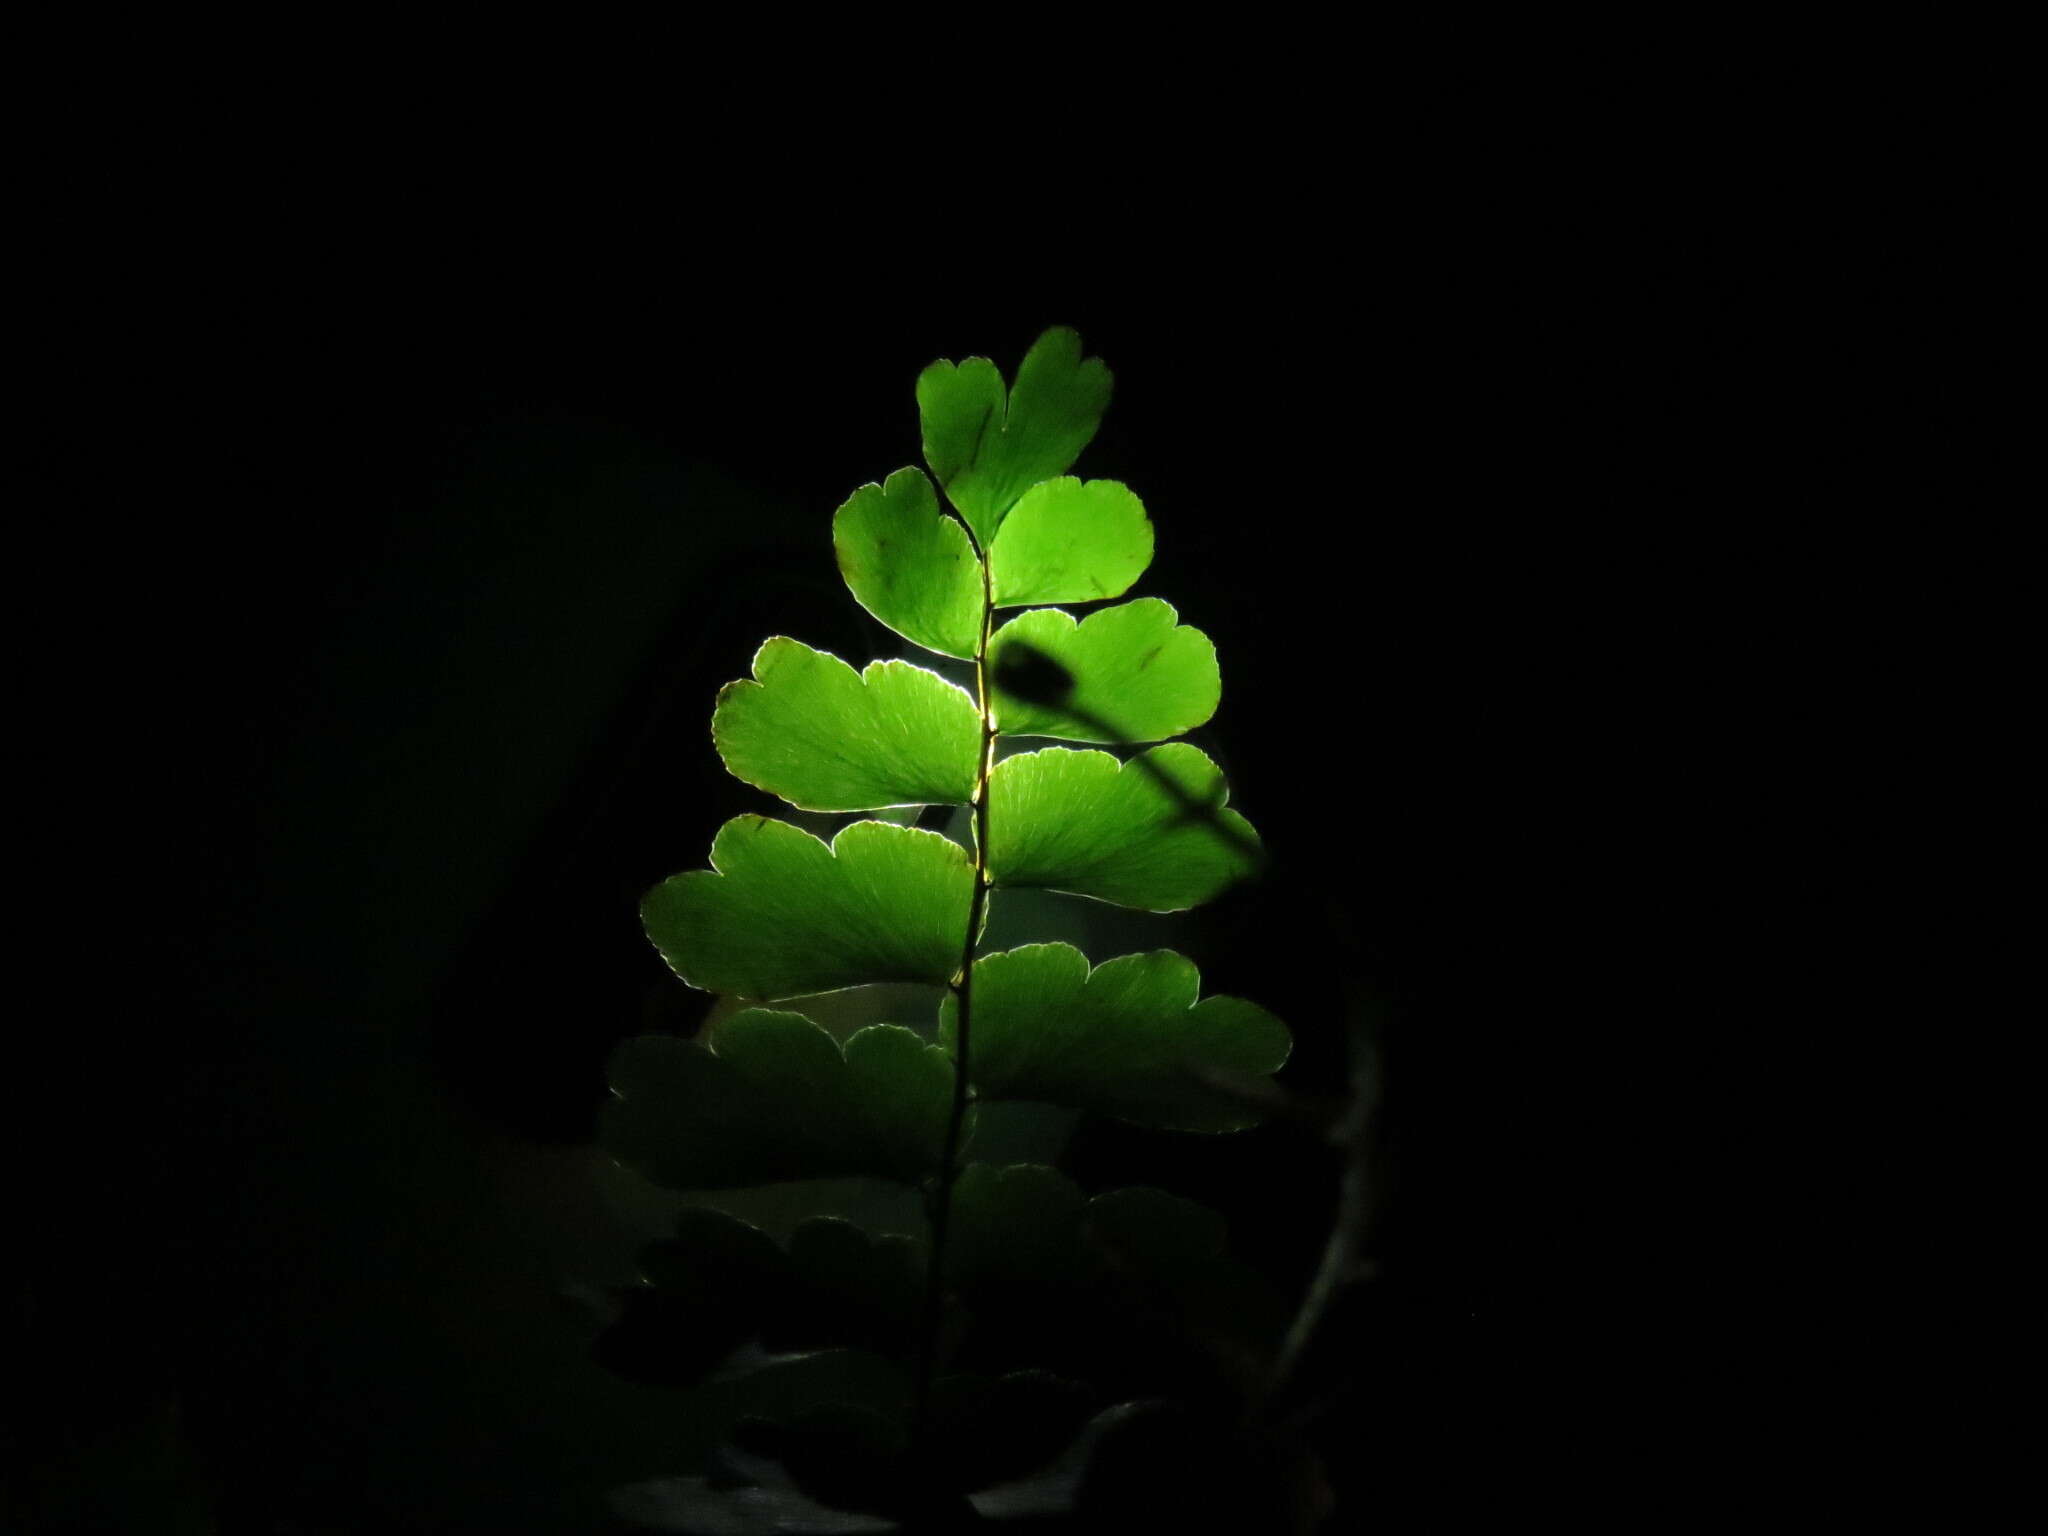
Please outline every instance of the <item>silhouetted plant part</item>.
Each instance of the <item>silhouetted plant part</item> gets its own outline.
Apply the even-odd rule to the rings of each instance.
[[[833,518],[832,543],[850,593],[876,620],[915,645],[972,666],[972,690],[905,659],[850,663],[779,635],[717,696],[712,740],[731,773],[804,812],[875,813],[929,805],[967,808],[967,845],[918,826],[858,819],[827,842],[782,820],[747,814],[719,829],[706,868],[664,880],[642,903],[646,934],[682,981],[747,1003],[696,1039],[640,1037],[617,1052],[602,1136],[615,1157],[669,1189],[696,1192],[846,1175],[893,1181],[922,1193],[927,1234],[876,1238],[836,1218],[802,1222],[786,1244],[714,1210],[686,1210],[673,1237],[650,1247],[603,1356],[638,1380],[693,1383],[753,1352],[757,1368],[739,1393],[758,1420],[732,1447],[761,1509],[803,1499],[929,1527],[1003,1511],[1042,1511],[1075,1476],[1061,1448],[1112,1432],[1129,1410],[1102,1411],[1133,1394],[1265,1391],[1288,1320],[1249,1270],[1229,1259],[1217,1214],[1156,1189],[1085,1193],[1052,1167],[971,1162],[978,1104],[1027,1099],[1182,1134],[1243,1130],[1284,1100],[1271,1082],[1291,1045],[1286,1026],[1252,1001],[1203,995],[1193,962],[1167,949],[1090,963],[1066,943],[979,952],[991,905],[1005,889],[1043,888],[1155,913],[1193,908],[1263,868],[1264,850],[1208,755],[1174,738],[1209,721],[1221,700],[1215,646],[1158,597],[1120,601],[1151,563],[1154,531],[1141,499],[1123,484],[1068,475],[1108,405],[1111,376],[1068,329],[1052,329],[1031,348],[1010,386],[987,359],[934,363],[917,381],[925,462],[855,491]],[[801,999],[847,988],[905,981],[945,989],[935,1039],[900,1024],[872,1025],[840,1041],[805,1013]],[[997,742],[1013,737],[1084,743],[997,756]],[[1107,604],[1081,618],[1049,604]]]

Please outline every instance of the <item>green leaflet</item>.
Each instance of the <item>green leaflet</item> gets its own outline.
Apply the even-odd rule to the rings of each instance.
[[[1242,999],[1220,995],[1197,1001],[1201,976],[1192,962],[1171,950],[1126,955],[1092,968],[1077,948],[1059,943],[1031,945],[984,957],[975,969],[969,1078],[983,1099],[1028,1099],[1090,1110],[1153,1127],[1215,1133],[1257,1124],[1258,1113],[1205,1081],[1205,1074],[1262,1077],[1280,1069],[1292,1046],[1286,1026],[1264,1009]],[[942,1005],[940,1040],[950,1050],[956,1041],[957,1002],[950,994]]]
[[[1174,737],[1210,720],[1220,700],[1220,679],[1214,646],[1201,630],[1177,624],[1176,610],[1162,599],[1144,598],[1097,611],[1079,622],[1063,611],[1047,608],[1021,614],[996,631],[991,641],[991,672],[1000,679],[993,701],[1000,734],[1107,743],[1134,743]],[[1006,646],[1017,641],[1059,665],[1072,679],[1072,690],[1060,701],[1020,699],[1000,686]]]
[[[728,769],[740,779],[809,811],[852,811],[921,804],[966,804],[973,794],[981,742],[979,714],[972,697],[935,674],[903,661],[875,661],[858,673],[844,661],[784,636],[765,641],[753,661],[754,681],[735,681],[720,691],[712,723],[713,740]]]
[[[1047,1281],[1087,1260],[1075,1250],[1082,1244],[1109,1253],[1118,1264],[1163,1279],[1219,1257],[1225,1248],[1226,1230],[1222,1215],[1200,1203],[1146,1186],[1124,1187],[1087,1199],[1067,1175],[1046,1165],[969,1163],[956,1180],[952,1269],[966,1285],[990,1277],[1010,1278],[1020,1255],[1029,1280]]]
[[[988,552],[996,607],[1091,601],[1121,596],[1147,568],[1153,555],[1154,533],[1141,500],[1122,483],[1106,480],[1086,481],[1065,475],[1031,487],[1010,511]]]
[[[883,484],[862,486],[838,509],[833,521],[833,540],[839,568],[852,594],[865,609],[888,628],[926,648],[959,659],[972,659],[981,640],[984,596],[982,569],[963,525],[940,511],[929,479],[920,469],[906,468],[893,473]]]
[[[679,873],[650,891],[640,906],[645,931],[675,973],[691,986],[766,1000],[804,995],[880,981],[946,982],[958,968],[973,882],[973,871],[961,849],[937,833],[874,821],[857,822],[840,831],[830,846],[794,826],[754,814],[725,822],[710,849],[714,870]]]
[[[940,1167],[969,1144],[980,1099],[1028,1100],[1166,1129],[1222,1133],[1255,1124],[1292,1041],[1281,1021],[1244,999],[1202,996],[1195,965],[1169,950],[1127,955],[1094,967],[1070,944],[1034,944],[974,959],[988,912],[968,853],[914,823],[919,806],[971,804],[993,731],[1124,747],[1130,758],[1050,746],[993,763],[975,831],[988,885],[1063,891],[1150,912],[1174,912],[1214,898],[1264,860],[1214,761],[1176,737],[1209,721],[1221,700],[1215,647],[1157,597],[1122,601],[1151,565],[1155,532],[1142,500],[1122,483],[1071,475],[1104,414],[1112,377],[1070,329],[1040,335],[1008,384],[987,358],[934,362],[916,381],[925,462],[854,491],[833,516],[833,548],[849,591],[878,622],[927,651],[973,663],[989,707],[930,669],[895,660],[857,666],[782,635],[762,644],[749,676],[721,689],[711,724],[716,749],[734,776],[808,813],[869,815],[827,842],[781,820],[741,815],[719,829],[708,867],[673,875],[642,900],[645,932],[686,984],[741,997],[740,1011],[697,1040],[652,1036],[619,1047],[601,1135],[614,1156],[671,1189],[705,1191],[834,1178],[884,1178],[923,1193],[947,1263],[925,1238],[869,1235],[835,1219],[800,1223],[785,1246],[718,1212],[685,1212],[673,1237],[651,1245],[600,1351],[636,1380],[695,1385],[714,1415],[765,1419],[774,1432],[746,1442],[818,1501],[790,1518],[831,1520],[823,1505],[914,1522],[962,1493],[1042,1467],[1109,1395],[1153,1392],[1162,1361],[1194,1354],[1192,1390],[1227,1390],[1286,1327],[1286,1311],[1224,1247],[1219,1215],[1142,1187],[1088,1199],[1061,1173],[1039,1165]],[[850,989],[831,1032],[801,1014],[748,1004]],[[888,1020],[925,1007],[941,986],[938,1045]],[[782,1356],[777,1365],[729,1380],[741,1345]],[[912,1196],[867,1190],[894,1226]],[[752,1520],[770,1506],[739,1500],[713,1517]],[[1104,604],[1084,619],[1046,604]],[[995,608],[1028,609],[991,634]],[[1067,1118],[1018,1106],[1011,1118]],[[959,1026],[971,995],[972,1039]]]
[[[801,1014],[750,1008],[723,1022],[711,1047],[669,1036],[644,1036],[624,1042],[609,1065],[614,1098],[605,1108],[600,1135],[611,1154],[664,1187],[686,1190],[722,1189],[790,1180],[865,1175],[916,1183],[939,1165],[954,1078],[946,1053],[898,1025],[869,1026],[850,1037],[843,1051],[827,1032]]]
[[[1033,1293],[1048,1299],[1060,1292],[1080,1292],[1102,1299],[1102,1320],[1114,1327],[1124,1322],[1109,1299],[1134,1288],[1183,1292],[1208,1288],[1225,1256],[1226,1225],[1220,1213],[1200,1203],[1147,1186],[1122,1187],[1087,1199],[1067,1175],[1044,1165],[1020,1164],[1003,1167],[970,1162],[955,1185],[955,1249],[950,1252],[949,1272],[964,1292]]]
[[[1111,375],[1100,359],[1083,359],[1080,336],[1069,328],[1055,327],[1042,334],[1027,354],[1006,397],[1003,378],[988,358],[933,362],[919,377],[916,388],[926,459],[935,477],[985,549],[1018,498],[1037,482],[1064,474],[1095,434],[1111,391]]]
[[[1149,1376],[1151,1351],[1183,1349],[1190,1332],[1208,1340],[1221,1358],[1262,1356],[1276,1344],[1290,1316],[1284,1300],[1257,1273],[1225,1252],[1226,1224],[1217,1210],[1144,1186],[1116,1189],[1089,1199],[1060,1171],[1039,1165],[994,1166],[969,1163],[957,1182],[948,1274],[971,1318],[1000,1319],[1003,1329],[1048,1367],[1115,1387],[1132,1364]]]
[[[995,1275],[1009,1280],[1050,1282],[1073,1263],[1072,1251],[1085,1201],[1072,1181],[1052,1167],[1023,1163],[1001,1168],[977,1161],[962,1169],[955,1183],[947,1283],[968,1288]]]
[[[996,764],[991,776],[989,869],[997,886],[1049,888],[1151,911],[1179,911],[1210,900],[1254,868],[1258,836],[1239,813],[1224,808],[1228,787],[1213,761],[1188,743],[1171,743],[1150,749],[1124,764],[1105,752],[1052,747],[1013,756]]]

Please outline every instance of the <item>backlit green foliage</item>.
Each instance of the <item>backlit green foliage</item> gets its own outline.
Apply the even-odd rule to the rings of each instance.
[[[1168,1131],[1226,1133],[1256,1122],[1254,1086],[1286,1061],[1288,1030],[1256,1003],[1201,993],[1195,965],[1168,949],[1090,963],[1066,943],[978,955],[979,933],[1006,889],[1040,887],[1146,911],[1174,912],[1211,900],[1256,869],[1261,848],[1212,759],[1176,737],[1209,721],[1221,698],[1215,646],[1156,596],[1115,602],[1083,617],[1052,606],[1121,600],[1151,563],[1155,530],[1142,500],[1124,484],[1069,475],[1109,402],[1111,375],[1070,330],[1041,336],[1009,385],[988,359],[933,363],[916,382],[926,463],[857,490],[836,512],[830,538],[849,592],[878,622],[934,656],[851,662],[777,635],[718,697],[711,727],[717,752],[733,775],[803,812],[897,812],[845,825],[830,842],[769,815],[737,816],[717,833],[706,868],[671,876],[642,903],[645,932],[682,982],[757,1004],[888,982],[945,988],[936,1039],[899,1024],[869,1026],[840,1043],[797,1006],[742,1009],[696,1040],[649,1036],[617,1052],[603,1137],[616,1158],[669,1188],[691,1192],[848,1175],[885,1179],[924,1191],[933,1240],[875,1240],[844,1223],[802,1226],[787,1252],[745,1224],[699,1212],[645,1260],[652,1291],[632,1310],[650,1341],[666,1295],[723,1319],[714,1357],[750,1336],[905,1356],[948,1370],[973,1328],[1031,1275],[1075,1298],[1120,1294],[1138,1281],[1180,1296],[1226,1294],[1220,1217],[1156,1190],[1085,1195],[1053,1168],[972,1163],[975,1099],[1032,1100]],[[1072,1386],[946,1374],[917,1384],[919,1400],[1072,1406]],[[920,806],[968,807],[969,847],[905,820]],[[648,1345],[687,1378],[712,1367],[701,1341]],[[1006,737],[1054,738],[1114,749],[1002,748]],[[931,1257],[921,1341],[912,1276]],[[898,1424],[902,1395],[859,1411]],[[972,665],[966,685],[950,680],[939,657]],[[1088,1346],[1110,1356],[1117,1327]],[[1218,1300],[1241,1321],[1260,1309]]]
[[[1221,806],[1227,787],[1216,764],[1191,744],[1173,743],[1149,749],[1123,764],[1107,753],[1055,747],[1013,756],[998,764],[990,776],[991,826],[987,861],[997,886],[1048,888],[1096,898],[1131,908],[1163,912],[1187,909],[1215,897],[1246,872],[1246,847],[1257,849],[1256,835],[1240,815]]]
[[[1005,736],[1040,736],[1105,744],[1156,741],[1178,736],[1207,722],[1219,706],[1220,678],[1214,647],[1199,629],[1177,625],[1175,610],[1163,600],[1147,598],[1102,609],[1079,621],[1057,608],[1037,609],[1017,616],[995,632],[991,645],[993,665],[1002,670],[1007,648],[1019,642],[1057,663],[1073,680],[1069,693],[1059,701],[1013,697],[999,691],[994,704],[998,729]]]
[[[1289,1053],[1289,1033],[1269,1012],[1243,999],[1217,995],[1197,1002],[1200,977],[1194,965],[1177,952],[1164,950],[1118,957],[1092,969],[1078,950],[1060,943],[1025,946],[978,960],[973,1020],[973,1077],[983,1098],[1025,1098],[1092,1110],[1153,1126],[1223,1132],[1254,1124],[1257,1116],[1210,1085],[1216,1077],[1263,1076],[1277,1070]],[[950,1046],[957,1028],[957,999],[943,1003],[941,1039]]]

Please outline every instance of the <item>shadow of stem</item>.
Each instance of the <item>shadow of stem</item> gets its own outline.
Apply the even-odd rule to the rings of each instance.
[[[1023,640],[1011,640],[1004,645],[993,676],[997,689],[1027,703],[1058,709],[1109,743],[1134,745],[1114,721],[1073,703],[1074,677],[1059,661]],[[1219,814],[1228,790],[1219,784],[1215,799],[1205,799],[1195,794],[1142,753],[1128,761],[1150,776],[1181,810],[1181,822],[1201,825],[1238,855],[1244,866],[1236,879],[1241,882],[1261,876],[1270,859],[1261,843],[1228,824]]]

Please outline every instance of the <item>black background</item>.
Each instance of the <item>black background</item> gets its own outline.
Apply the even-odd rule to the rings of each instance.
[[[64,494],[81,602],[65,620],[59,732],[95,744],[75,777],[90,936],[29,1107],[41,1233],[20,1295],[38,1410],[23,1445],[56,1504],[115,1511],[205,1505],[225,1532],[593,1529],[606,1483],[665,1471],[660,1412],[583,1361],[588,1323],[556,1293],[621,1261],[567,1158],[588,1138],[607,1047],[665,1005],[631,915],[640,888],[700,859],[713,827],[750,801],[721,772],[704,731],[712,694],[775,631],[851,654],[877,638],[836,585],[828,518],[851,488],[917,459],[913,378],[932,357],[989,354],[1008,370],[1045,324],[1072,324],[1117,373],[1116,401],[1080,472],[1129,480],[1154,514],[1160,555],[1143,583],[1217,640],[1226,700],[1209,736],[1278,863],[1203,929],[1209,985],[1267,1000],[1296,1030],[1295,1089],[1334,1094],[1341,983],[1384,999],[1385,1113],[1377,1278],[1337,1317],[1315,1369],[1350,1388],[1323,1442],[1345,1507],[1424,1526],[1456,1513],[1702,1501],[1770,1457],[1768,1389],[1730,1364],[1748,1322],[1734,1297],[1771,1266],[1730,1189],[1749,1095],[1772,1074],[1776,922],[1829,826],[1879,791],[1829,778],[1813,754],[1897,661],[1812,584],[1862,558],[1792,446],[1817,429],[1798,299],[1818,277],[1753,218],[1541,197],[1419,205],[1368,238],[1326,204],[1255,239],[1191,206],[1023,230],[990,281],[958,237],[819,220],[740,237],[716,207],[647,222],[258,199],[193,224],[195,247],[142,271],[99,247],[72,279],[118,302],[79,306],[49,383],[61,425],[37,443]],[[1321,1241],[1335,1169],[1265,1131],[1199,1150],[1103,1153],[1227,1207],[1238,1244],[1293,1287]]]

